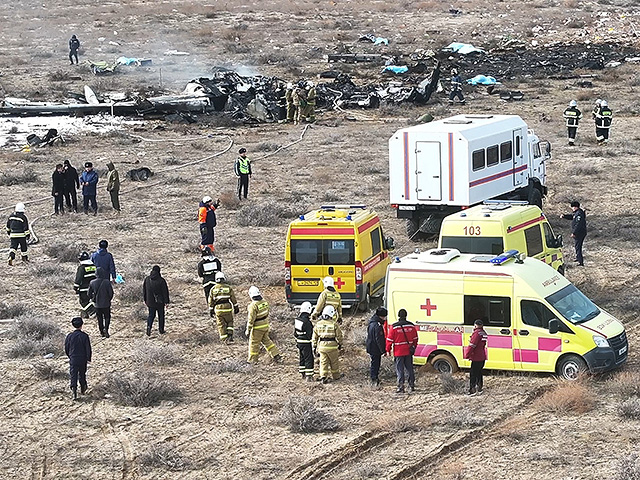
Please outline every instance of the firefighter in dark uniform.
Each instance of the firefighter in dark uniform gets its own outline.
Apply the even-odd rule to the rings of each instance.
[[[572,221],[572,230],[571,237],[574,238],[575,245],[576,259],[578,266],[584,266],[582,248],[584,240],[587,234],[587,230],[586,215],[583,209],[581,209],[579,201],[571,201],[571,206],[573,213],[565,214],[561,214],[560,218],[568,219]]]
[[[79,380],[80,386],[80,393],[85,394],[88,387],[86,376],[87,368],[87,363],[90,363],[92,359],[92,351],[89,337],[86,333],[82,331],[83,320],[79,317],[74,317],[71,322],[75,330],[66,336],[65,341],[65,354],[69,357],[70,371],[70,386],[73,395],[73,399],[77,400],[77,385]]]
[[[23,262],[28,262],[27,243],[30,238],[30,232],[27,218],[25,214],[25,205],[22,203],[16,203],[15,212],[10,215],[7,221],[6,230],[10,238],[10,245],[8,265],[12,266],[14,263],[18,247],[20,247]]]
[[[202,258],[198,265],[198,274],[202,279],[202,283],[206,300],[208,301],[210,291],[215,282],[215,273],[222,271],[222,265],[220,260],[216,257],[208,246],[202,250]]]
[[[609,108],[606,100],[602,100],[599,108],[595,113],[596,138],[599,145],[608,143],[610,129],[612,121],[612,110]]]
[[[242,200],[242,193],[244,193],[244,199],[247,199],[249,180],[252,174],[251,163],[246,154],[246,148],[239,148],[239,155],[234,165],[234,171],[238,179],[238,198]]]
[[[79,301],[81,308],[81,317],[88,318],[95,313],[95,308],[93,303],[90,298],[88,293],[90,282],[96,278],[96,267],[87,252],[82,252],[79,257],[80,264],[78,266],[74,283],[74,290],[79,296]]]
[[[568,109],[567,107],[563,113],[563,116],[565,120],[566,125],[568,134],[568,144],[572,147],[575,143],[579,122],[582,117],[582,113],[577,107],[577,101],[573,100],[569,104]]]
[[[451,91],[449,97],[449,104],[453,106],[454,100],[457,97],[461,105],[465,105],[465,99],[463,94],[462,85],[462,78],[458,73],[457,69],[453,68],[451,72],[452,75],[451,80]]]
[[[294,333],[299,351],[299,372],[303,380],[309,381],[313,381],[314,369],[314,360],[313,349],[311,344],[313,333],[313,325],[310,319],[310,315],[314,306],[309,302],[304,302],[301,306],[299,316],[295,319],[294,326]]]

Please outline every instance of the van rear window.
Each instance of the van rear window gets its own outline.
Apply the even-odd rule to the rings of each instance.
[[[345,239],[341,240],[291,240],[291,265],[353,265],[355,261],[354,240]]]
[[[504,252],[503,238],[499,237],[464,237],[444,236],[442,239],[442,248],[453,248],[458,249],[461,253],[478,254],[492,254],[496,255]]]
[[[291,261],[292,265],[322,265],[322,240],[291,240]]]
[[[355,260],[354,249],[354,240],[324,240],[324,265],[353,265]]]

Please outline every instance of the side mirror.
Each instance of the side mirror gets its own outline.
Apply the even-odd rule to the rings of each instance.
[[[551,153],[551,146],[550,142],[547,142],[545,147],[545,151],[547,155],[550,155]]]
[[[558,319],[554,319],[550,320],[548,325],[549,331],[550,334],[554,334],[559,332],[560,327],[560,323]]]
[[[563,246],[563,239],[562,234],[560,234],[556,236],[556,247],[559,248]]]
[[[395,248],[395,242],[393,238],[391,237],[385,237],[384,241],[385,247],[386,250],[393,251]]]

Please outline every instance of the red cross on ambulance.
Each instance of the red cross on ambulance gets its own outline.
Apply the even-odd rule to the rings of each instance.
[[[426,310],[426,314],[427,316],[431,316],[431,311],[433,310],[437,310],[437,305],[432,305],[430,299],[426,297],[426,302],[425,304],[420,306],[421,311],[422,310]]]
[[[345,283],[341,278],[342,277],[338,277],[334,283],[337,289],[341,289],[342,286],[346,284]]]

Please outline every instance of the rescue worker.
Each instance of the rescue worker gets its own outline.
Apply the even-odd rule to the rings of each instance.
[[[55,170],[52,175],[52,195],[54,198],[54,211],[55,215],[64,214],[64,203],[65,181],[65,176],[62,164],[57,164]]]
[[[73,400],[77,400],[77,385],[79,380],[80,386],[80,393],[85,394],[88,388],[86,376],[87,364],[91,362],[92,358],[92,352],[89,335],[82,331],[83,321],[81,317],[74,317],[71,322],[75,330],[66,336],[65,341],[65,354],[69,357],[70,373],[70,385]]]
[[[77,53],[80,47],[80,43],[78,39],[75,34],[73,34],[70,39],[68,43],[69,45],[69,56],[70,64],[72,65],[74,64],[73,60],[74,56],[76,61],[75,63],[78,64],[78,53]]]
[[[113,162],[108,162],[107,165],[108,169],[107,182],[107,188],[106,188],[110,195],[111,202],[113,209],[119,213],[121,209],[119,201],[119,195],[120,185],[119,174],[114,165]]]
[[[114,293],[112,285],[109,279],[109,273],[101,267],[97,267],[96,272],[96,278],[91,281],[89,286],[88,295],[94,306],[101,336],[106,338],[110,338],[109,330],[111,319],[111,303]]]
[[[342,312],[341,297],[339,293],[335,290],[333,277],[327,276],[323,280],[324,289],[319,296],[312,315],[312,319],[315,321],[324,310],[325,306],[329,305],[333,306],[337,314],[337,321],[340,325],[342,322]]]
[[[99,249],[91,255],[91,260],[96,267],[101,267],[105,269],[111,276],[113,282],[115,283],[116,277],[117,277],[115,263],[112,254],[107,250],[109,245],[107,240],[100,240],[98,245]]]
[[[98,209],[96,198],[97,190],[97,184],[99,180],[97,172],[93,170],[92,162],[85,162],[85,170],[81,175],[79,181],[82,186],[83,202],[83,206],[84,214],[88,214],[89,206],[90,202],[94,216],[97,215]]]
[[[18,247],[19,246],[21,251],[22,261],[27,262],[29,261],[27,251],[27,243],[30,238],[30,232],[27,218],[25,214],[25,205],[22,203],[17,203],[15,207],[15,212],[10,215],[6,224],[6,231],[10,238],[10,246],[8,264],[11,267],[14,263]]]
[[[248,292],[251,302],[248,306],[248,318],[245,335],[249,337],[249,345],[248,362],[252,364],[256,364],[259,356],[261,345],[263,345],[274,361],[279,363],[282,359],[281,353],[273,341],[269,338],[269,323],[268,319],[269,313],[269,305],[267,301],[263,299],[259,290],[256,286],[251,286]]]
[[[317,95],[317,91],[314,82],[308,81],[306,84],[306,96],[307,106],[304,114],[307,122],[312,123],[316,121],[315,114],[316,101]]]
[[[389,355],[393,351],[395,365],[397,378],[397,388],[396,393],[404,393],[405,389],[404,385],[405,381],[405,370],[407,371],[409,388],[410,392],[415,391],[415,377],[413,363],[413,355],[417,346],[418,338],[417,331],[415,325],[407,320],[407,311],[401,308],[398,312],[398,322],[394,323],[388,330],[386,346],[386,351]]]
[[[315,355],[320,355],[320,367],[319,372],[320,380],[324,384],[328,383],[330,379],[336,380],[341,377],[340,370],[339,351],[342,347],[343,339],[343,333],[339,326],[335,321],[336,312],[332,305],[327,305],[323,310],[319,320],[316,324],[313,330],[312,341],[312,345]]]
[[[483,377],[482,372],[487,357],[486,354],[487,334],[484,330],[482,320],[478,319],[474,321],[474,329],[470,339],[469,345],[465,352],[465,358],[471,360],[470,377],[470,382],[469,395],[481,395],[483,392]]]
[[[287,91],[283,83],[279,83],[275,93],[277,100],[277,106],[278,108],[277,113],[277,117],[278,123],[285,123],[287,116],[287,102],[286,93]]]
[[[582,247],[587,234],[587,230],[586,215],[583,209],[580,208],[580,203],[577,201],[572,201],[570,205],[573,213],[565,214],[561,214],[560,218],[566,219],[572,221],[571,228],[572,232],[570,237],[574,238],[575,246],[576,261],[578,266],[584,266]]]
[[[597,112],[599,111],[602,100],[603,99],[597,99],[592,110],[592,118],[595,120]]]
[[[566,124],[568,137],[568,144],[572,147],[575,143],[579,122],[582,117],[582,113],[577,107],[577,100],[571,100],[567,108],[564,110],[563,115]]]
[[[215,211],[219,204],[219,200],[214,203],[211,197],[205,195],[199,205],[198,218],[201,237],[201,250],[208,246],[213,253],[214,250],[214,229],[217,224]]]
[[[80,254],[79,259],[80,263],[77,269],[74,284],[74,290],[79,297],[79,301],[81,308],[81,318],[88,318],[95,313],[95,307],[88,294],[89,287],[92,280],[96,278],[97,268],[91,260],[89,254],[85,251]]]
[[[310,315],[313,309],[311,302],[304,302],[301,306],[299,315],[294,322],[294,334],[299,352],[299,373],[304,381],[313,381],[314,369],[314,360],[313,349],[311,344],[313,335],[313,325],[310,319]]]
[[[295,125],[299,124],[305,110],[307,106],[306,95],[304,88],[304,81],[299,81],[292,93],[292,98],[295,109],[294,120]]]
[[[249,180],[252,174],[251,163],[246,154],[246,148],[240,148],[238,153],[239,153],[234,165],[234,171],[238,179],[238,196],[239,200],[242,200],[242,193],[244,193],[244,199],[247,199]]]
[[[292,83],[288,83],[286,87],[285,97],[286,101],[287,116],[286,117],[286,123],[293,123],[295,119],[296,110],[296,106],[294,105],[293,96],[294,87]]]
[[[599,145],[602,145],[608,143],[609,136],[612,119],[612,110],[610,109],[606,100],[602,100],[599,108],[595,114],[596,139]]]
[[[65,187],[64,198],[65,196],[67,210],[70,211],[73,209],[74,213],[77,213],[77,196],[76,191],[80,186],[77,170],[70,164],[69,160],[65,160],[63,169],[65,176]]]
[[[383,307],[378,307],[376,311],[369,321],[367,330],[366,349],[371,358],[370,373],[370,381],[372,386],[380,386],[379,373],[382,356],[386,355],[386,347],[384,326],[387,320],[388,311]]]
[[[462,77],[458,74],[458,70],[454,68],[451,72],[451,91],[449,97],[449,104],[452,105],[454,104],[454,100],[457,97],[461,105],[465,105],[465,99],[463,94],[462,83]]]
[[[215,285],[211,288],[208,300],[210,311],[210,316],[216,319],[220,340],[229,343],[233,343],[233,331],[234,333],[233,318],[234,314],[239,313],[239,309],[235,295],[231,286],[227,283],[226,278],[223,272],[219,271],[215,275]]]
[[[206,301],[208,302],[209,298],[209,294],[211,289],[215,283],[215,277],[216,273],[222,271],[222,266],[221,262],[213,253],[209,247],[205,247],[202,251],[202,258],[198,265],[198,274],[202,279],[202,283]]]

